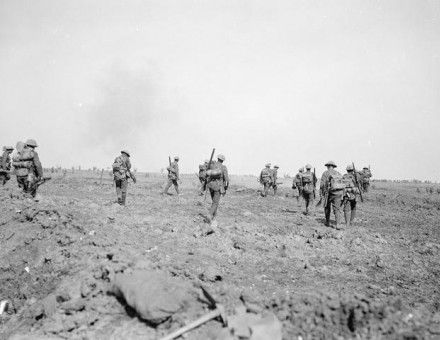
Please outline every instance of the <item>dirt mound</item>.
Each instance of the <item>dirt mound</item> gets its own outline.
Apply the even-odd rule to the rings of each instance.
[[[366,338],[411,339],[426,338],[432,335],[432,330],[426,326],[426,318],[431,318],[430,313],[423,310],[415,313],[403,307],[400,299],[373,300],[361,295],[341,295],[320,294],[297,297],[293,296],[280,299],[273,299],[267,307],[272,309],[283,323],[288,338],[301,337],[305,339],[314,338],[337,338],[341,336],[345,338]]]

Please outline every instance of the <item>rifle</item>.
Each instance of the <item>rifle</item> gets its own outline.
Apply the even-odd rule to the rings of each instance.
[[[169,155],[169,165],[171,168],[171,157]]]
[[[216,148],[213,148],[208,165],[206,171],[210,170],[213,157],[214,157],[215,149]],[[204,201],[206,201],[206,195],[207,191],[206,188],[208,180],[208,176],[206,174],[205,179],[205,181],[203,186],[205,189]]]
[[[362,192],[357,176],[356,168],[355,167],[354,162],[352,162],[354,175],[355,183],[356,187],[358,188],[361,200],[361,202],[364,202],[362,194]]]
[[[316,174],[315,169],[314,167],[313,174],[313,198],[316,199]]]

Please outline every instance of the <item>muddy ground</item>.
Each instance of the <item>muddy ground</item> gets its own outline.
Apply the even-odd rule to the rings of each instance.
[[[219,227],[210,230],[199,213],[206,213],[210,200],[197,196],[198,181],[195,175],[183,176],[181,196],[160,196],[165,180],[163,176],[138,174],[138,184],[130,184],[126,208],[116,206],[113,183],[107,174],[101,183],[97,172],[77,172],[65,175],[55,174],[53,180],[40,188],[41,200],[36,202],[23,198],[13,180],[0,190],[0,300],[9,299],[14,306],[0,316],[0,338],[27,339],[49,338],[90,339],[157,339],[207,311],[206,305],[194,297],[192,304],[156,327],[140,319],[133,310],[111,292],[112,278],[117,273],[128,273],[140,269],[159,270],[180,281],[193,286],[201,282],[230,312],[244,300],[274,313],[282,323],[284,339],[360,339],[440,339],[440,194],[426,192],[424,184],[374,183],[374,187],[359,206],[358,219],[350,229],[337,230],[323,226],[323,209],[316,209],[306,217],[291,195],[290,180],[286,180],[276,197],[259,198],[257,178],[249,176],[232,177],[232,185],[227,195],[222,199],[218,217]],[[187,339],[214,339],[222,324],[212,321],[187,335]]]

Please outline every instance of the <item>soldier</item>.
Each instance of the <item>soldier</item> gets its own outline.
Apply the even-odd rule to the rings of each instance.
[[[263,186],[263,191],[261,194],[262,197],[266,197],[269,189],[272,185],[273,181],[273,177],[271,169],[270,170],[271,164],[269,163],[267,164],[266,164],[264,169],[261,171],[259,180],[260,182]]]
[[[342,200],[343,192],[345,185],[342,179],[342,175],[334,169],[338,166],[332,161],[328,161],[325,165],[327,169],[323,174],[321,178],[320,187],[320,197],[325,196],[324,204],[325,218],[326,220],[325,225],[330,227],[330,218],[331,208],[332,206],[335,216],[335,228],[339,230],[340,212],[340,208]]]
[[[24,144],[23,150],[17,150],[18,152],[13,159],[13,164],[17,178],[18,186],[23,189],[24,192],[29,194],[33,197],[35,197],[38,186],[38,182],[43,178],[43,169],[37,153],[35,149],[38,145],[34,139],[28,139]]]
[[[360,173],[361,177],[362,189],[364,192],[368,192],[370,184],[370,179],[372,176],[372,174],[369,168],[369,167],[364,166],[362,171]]]
[[[212,204],[209,211],[208,222],[212,223],[217,215],[217,211],[220,200],[220,197],[225,195],[227,190],[229,186],[229,180],[227,167],[223,163],[225,160],[225,156],[220,153],[217,157],[218,161],[213,163],[210,168],[207,172],[207,188],[209,189],[212,200]]]
[[[304,169],[302,168],[300,168],[295,176],[293,180],[292,186],[293,192],[293,196],[296,197],[297,203],[299,207],[299,199],[302,194],[301,179]]]
[[[126,202],[127,189],[128,185],[128,178],[132,178],[133,182],[136,183],[136,178],[131,171],[130,153],[126,150],[122,150],[120,155],[116,158],[112,166],[114,180],[116,189],[117,199],[117,203],[121,205],[121,206],[125,206]]]
[[[173,161],[170,166],[167,167],[168,173],[168,182],[162,194],[168,194],[169,187],[170,188],[173,184],[178,196],[179,194],[179,187],[178,183],[179,179],[179,166],[178,168],[179,157],[175,155],[174,159],[174,163]]]
[[[274,169],[272,169],[272,181],[273,179],[272,187],[274,192],[274,196],[276,195],[277,191],[277,172],[279,168],[279,166],[278,165],[274,165]]]
[[[206,186],[206,171],[208,170],[208,166],[209,160],[205,160],[204,163],[199,165],[199,172],[198,177],[201,185],[199,195],[202,196],[203,196],[206,189],[205,184]]]
[[[11,163],[11,159],[10,155],[14,149],[12,146],[7,146],[3,147],[3,153],[1,157],[0,168],[0,184],[5,185],[7,181],[12,177],[10,177]]]
[[[343,197],[343,201],[342,206],[343,206],[345,222],[348,228],[353,222],[355,218],[356,212],[356,194],[360,193],[356,185],[355,175],[353,165],[349,164],[346,169],[347,173],[342,176],[345,186]]]
[[[300,181],[302,190],[301,189],[303,199],[304,199],[306,205],[306,209],[305,214],[308,215],[310,202],[314,199],[315,193],[315,188],[317,180],[315,174],[311,172],[312,165],[308,164],[307,164],[305,168],[306,168],[306,172],[302,174]]]

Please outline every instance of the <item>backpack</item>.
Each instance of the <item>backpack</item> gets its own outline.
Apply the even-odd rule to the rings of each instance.
[[[125,166],[123,159],[120,158],[122,157],[117,157],[112,165],[113,174],[115,179],[118,180],[122,180],[127,178],[127,176]]]
[[[335,173],[331,175],[329,181],[330,179],[330,191],[337,191],[345,189],[346,185],[340,173]]]
[[[34,152],[32,149],[28,148],[24,148],[21,153],[18,154],[15,161],[13,163],[15,170],[15,174],[18,176],[27,176],[29,175],[31,171],[30,171],[33,164]]]
[[[302,176],[302,183],[305,184],[312,183],[313,181],[313,175],[312,173],[308,174],[309,173],[304,173]]]

